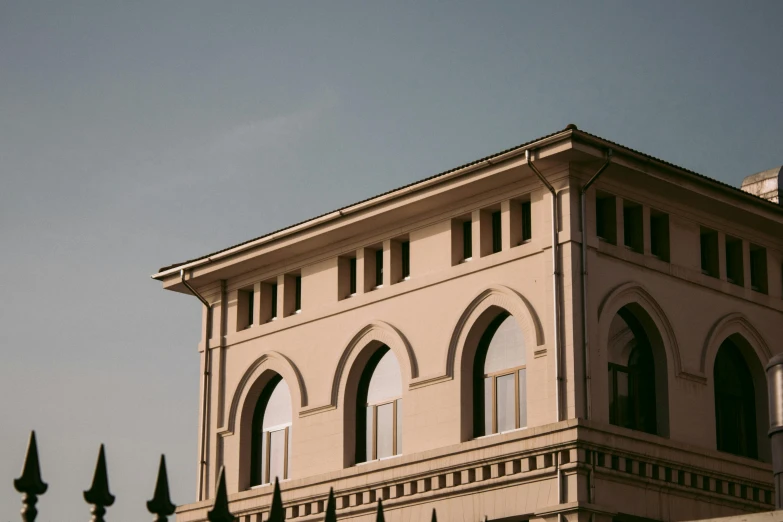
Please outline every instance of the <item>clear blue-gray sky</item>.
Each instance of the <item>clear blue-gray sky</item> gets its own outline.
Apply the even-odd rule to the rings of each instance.
[[[204,254],[433,174],[576,123],[581,128],[737,186],[745,175],[783,164],[782,2],[716,2],[675,2],[198,2],[0,2],[0,345],[0,519],[14,521],[20,501],[10,482],[19,473],[29,429],[37,429],[44,477],[51,487],[39,504],[41,522],[89,517],[80,492],[89,487],[99,443],[106,442],[111,487],[118,499],[107,515],[110,521],[145,520],[144,502],[152,495],[158,454],[166,452],[174,502],[187,503],[195,498],[200,303],[194,298],[162,291],[148,276],[160,266]]]

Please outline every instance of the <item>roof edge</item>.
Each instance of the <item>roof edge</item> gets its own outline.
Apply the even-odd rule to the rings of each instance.
[[[301,222],[199,258],[163,267],[149,277],[156,280],[162,280],[183,270],[189,270],[233,255],[332,221],[339,218],[403,196],[428,187],[469,173],[487,166],[502,162],[522,154],[526,151],[550,144],[572,135],[576,127],[570,124],[567,128],[531,141],[443,172],[398,188]]]

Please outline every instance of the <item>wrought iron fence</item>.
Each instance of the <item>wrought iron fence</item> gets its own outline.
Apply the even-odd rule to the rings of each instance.
[[[21,513],[23,522],[34,522],[38,513],[36,506],[39,496],[44,494],[48,487],[41,477],[35,432],[32,431],[30,437],[21,476],[13,481],[15,489],[22,494],[22,506]],[[91,505],[91,522],[104,522],[107,509],[114,503],[115,497],[109,490],[108,477],[104,448],[101,443],[91,488],[83,493],[86,502]],[[147,510],[155,516],[154,522],[166,522],[175,511],[176,506],[171,502],[165,460],[165,455],[161,456],[153,498],[146,503]],[[223,467],[220,469],[216,492],[212,508],[207,514],[208,522],[236,522],[236,517],[230,512]],[[276,479],[268,518],[265,522],[284,522],[285,512],[282,501],[279,483]],[[324,522],[337,522],[336,505],[333,488],[330,488],[324,516]],[[378,499],[376,515],[376,522],[384,522],[382,501]],[[435,509],[432,510],[431,522],[437,522]]]

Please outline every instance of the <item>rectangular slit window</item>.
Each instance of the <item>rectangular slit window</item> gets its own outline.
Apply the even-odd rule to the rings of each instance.
[[[410,241],[405,241],[401,243],[401,268],[402,272],[401,274],[403,279],[406,279],[410,277]]]
[[[254,293],[253,288],[245,292],[247,301],[247,322],[248,326],[252,326],[254,323]]]
[[[248,288],[239,290],[237,296],[237,331],[252,327],[254,323],[254,290],[252,286]]]
[[[701,267],[702,273],[711,277],[719,278],[718,259],[718,237],[716,231],[702,227],[700,233],[700,245]]]
[[[357,262],[356,258],[351,258],[349,261],[349,294],[352,295],[356,293],[357,289]]]
[[[463,259],[467,260],[472,258],[472,221],[466,221],[462,223],[463,231]]]
[[[297,312],[301,311],[302,305],[302,300],[301,302],[302,295],[301,276],[295,276],[295,311]]]
[[[616,201],[614,196],[605,194],[596,193],[596,233],[599,238],[611,244],[616,244]]]
[[[639,253],[643,253],[643,220],[642,205],[628,201],[623,201],[623,229],[624,245],[631,250]]]
[[[521,204],[522,230],[522,241],[524,242],[529,240],[532,238],[531,201],[523,201]]]
[[[383,250],[376,250],[375,253],[375,286],[382,286],[383,282]]]
[[[757,245],[750,244],[750,268],[751,288],[755,291],[767,294],[767,260],[766,249]]]
[[[726,273],[728,282],[741,286],[744,285],[743,277],[742,240],[734,237],[726,236],[725,242],[726,264]]]
[[[660,259],[667,262],[670,260],[669,253],[669,215],[660,211],[650,210],[650,226],[651,254]]]
[[[270,291],[271,295],[271,319],[277,319],[278,299],[278,286],[276,282],[271,285]]]
[[[497,253],[501,251],[502,247],[501,217],[501,213],[498,211],[492,213],[491,218],[492,240],[492,253]]]

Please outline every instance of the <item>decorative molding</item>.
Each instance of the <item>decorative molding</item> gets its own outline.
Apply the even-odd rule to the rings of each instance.
[[[526,343],[533,339],[536,346],[542,346],[545,342],[543,327],[533,306],[526,298],[511,288],[500,285],[495,285],[486,289],[473,299],[460,316],[452,330],[452,335],[446,356],[444,377],[454,378],[454,370],[458,352],[461,353],[468,334],[474,322],[485,310],[492,306],[504,309],[516,318],[522,330]]]
[[[654,322],[663,341],[665,351],[672,364],[674,376],[681,377],[683,372],[681,357],[676,336],[673,328],[661,306],[657,302],[647,289],[637,282],[631,281],[619,285],[613,289],[604,297],[599,306],[598,315],[599,331],[608,331],[611,319],[624,305],[635,304],[641,306]]]
[[[700,376],[706,379],[708,372],[707,363],[713,361],[721,344],[729,337],[736,334],[741,335],[753,349],[759,359],[763,368],[772,356],[772,352],[760,332],[754,327],[746,316],[735,311],[724,316],[712,326],[706,338],[700,355],[699,364]]]
[[[253,383],[266,371],[270,370],[282,376],[286,381],[292,394],[292,404],[295,409],[305,409],[308,403],[306,387],[300,372],[294,363],[288,358],[278,352],[271,351],[263,354],[250,365],[238,383],[232,398],[226,422],[217,431],[218,435],[228,436],[234,434],[237,417],[240,413],[243,401]]]

